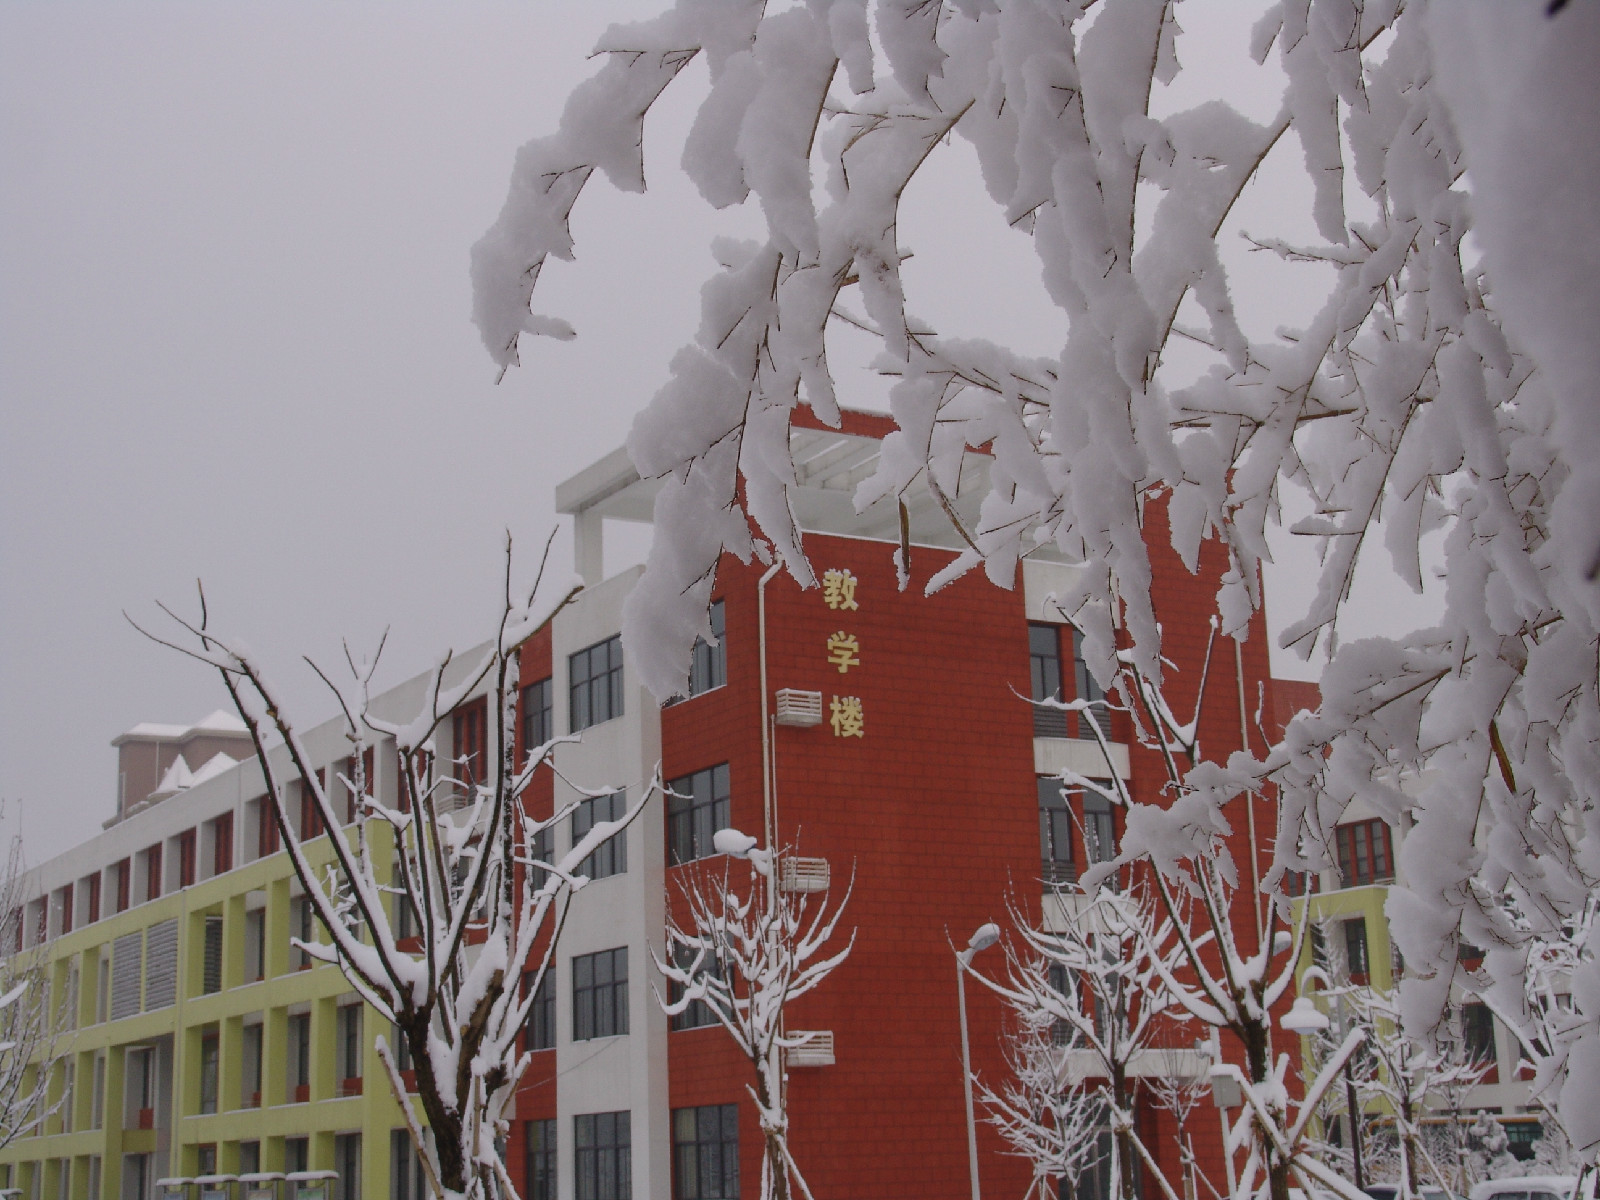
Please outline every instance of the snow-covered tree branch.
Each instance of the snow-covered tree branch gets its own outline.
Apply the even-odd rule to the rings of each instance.
[[[826,892],[814,904],[807,892],[784,889],[781,876],[782,853],[756,847],[755,839],[727,828],[714,834],[715,849],[726,857],[722,869],[690,868],[682,881],[690,921],[682,925],[668,915],[666,957],[655,964],[669,984],[669,997],[658,997],[666,1014],[675,1017],[701,1004],[728,1033],[751,1066],[753,1081],[747,1087],[757,1109],[763,1140],[761,1200],[788,1200],[791,1182],[809,1200],[811,1193],[790,1150],[784,1054],[807,1044],[811,1034],[786,1030],[786,1006],[817,988],[849,956],[854,944],[854,931],[841,949],[826,950],[848,903],[851,888],[831,907]],[[731,876],[734,856],[750,862],[748,886],[742,896],[735,889]]]
[[[896,425],[856,503],[898,499],[917,481],[949,494],[967,447],[988,448],[990,489],[956,562],[926,586],[981,566],[999,586],[1013,587],[1018,560],[1045,543],[1089,568],[1062,607],[1081,628],[1092,673],[1135,710],[1134,678],[1159,697],[1165,668],[1147,532],[1159,506],[1178,557],[1193,570],[1208,539],[1225,549],[1214,609],[1221,633],[1241,638],[1261,606],[1261,569],[1276,533],[1311,539],[1323,555],[1315,597],[1284,636],[1299,651],[1332,653],[1321,704],[1268,752],[1218,762],[1182,756],[1172,813],[1129,820],[1162,871],[1211,848],[1225,802],[1273,788],[1280,802],[1277,875],[1328,866],[1327,834],[1354,796],[1411,827],[1389,911],[1411,972],[1401,996],[1412,1029],[1438,1022],[1449,1002],[1461,939],[1486,947],[1487,988],[1512,1010],[1529,956],[1566,936],[1600,872],[1600,589],[1594,581],[1593,448],[1594,270],[1600,239],[1591,204],[1558,203],[1565,227],[1519,219],[1564,188],[1554,161],[1596,167],[1585,104],[1546,104],[1600,40],[1592,5],[1529,5],[1454,32],[1453,7],[1400,0],[1293,0],[1261,5],[1249,51],[1282,103],[1264,123],[1240,114],[1222,77],[1195,103],[1172,102],[1186,47],[1175,0],[822,0],[772,11],[760,0],[709,6],[683,0],[654,20],[609,30],[597,47],[605,65],[572,95],[557,131],[520,151],[503,214],[474,250],[475,319],[497,364],[517,363],[521,334],[572,334],[529,308],[546,259],[573,256],[569,213],[596,169],[624,188],[643,190],[643,118],[688,62],[703,55],[711,85],[683,151],[683,167],[713,207],[758,201],[766,240],[716,246],[721,269],[704,287],[701,327],[629,438],[639,472],[663,479],[650,564],[625,613],[629,652],[658,696],[681,687],[720,553],[779,555],[802,585],[814,583],[791,501],[790,415],[803,405],[828,425],[840,420],[827,336],[844,325],[873,339]],[[898,213],[908,185],[953,135],[973,145],[997,219],[1030,243],[1064,331],[1058,352],[1040,358],[929,325],[906,290]],[[1243,231],[1317,300],[1301,327],[1258,334],[1237,316],[1226,232],[1237,231],[1240,200],[1272,164],[1302,164],[1310,211],[1283,206],[1284,228]],[[1543,1090],[1581,1150],[1600,1155],[1600,962],[1575,959],[1572,1018]],[[1359,565],[1383,554],[1401,581],[1420,592],[1436,544],[1448,575],[1437,620],[1405,637],[1347,640],[1346,604]],[[1197,996],[1226,1023],[1266,972],[1241,983],[1248,960],[1225,956]],[[1518,320],[1502,326],[1492,277],[1466,238],[1479,208]],[[1514,139],[1501,128],[1526,95],[1551,126]],[[1551,301],[1523,261],[1547,263],[1572,285]],[[1541,201],[1517,207],[1519,162],[1537,165]],[[1524,53],[1484,36],[1498,20]],[[1480,86],[1479,57],[1506,73]],[[1198,901],[1217,903],[1197,865]],[[1290,501],[1309,511],[1285,527]]]
[[[283,846],[327,941],[296,942],[311,958],[339,966],[356,992],[395,1028],[416,1081],[409,1088],[396,1053],[381,1037],[378,1048],[434,1196],[471,1200],[517,1195],[498,1150],[528,1057],[516,1044],[551,959],[572,895],[587,882],[579,866],[603,841],[624,831],[658,784],[618,820],[597,822],[557,862],[532,861],[540,832],[570,815],[573,805],[536,820],[522,802],[529,785],[564,737],[556,737],[516,760],[519,646],[577,594],[576,584],[555,602],[536,607],[538,581],[526,599],[513,595],[508,538],[504,603],[496,635],[478,660],[460,665],[447,653],[427,677],[419,712],[405,722],[375,712],[369,686],[378,663],[349,657],[350,680],[342,685],[317,669],[339,702],[349,743],[350,773],[333,780],[323,778],[262,666],[241,644],[214,631],[204,607],[195,622],[173,617],[192,640],[175,648],[217,669],[253,739]],[[439,761],[435,735],[465,703],[487,694],[486,761],[466,778]],[[372,792],[364,753],[380,739],[392,740],[400,765],[398,808],[384,806]],[[318,828],[300,829],[285,800],[297,784]],[[357,807],[353,822],[335,803],[336,789],[348,791]]]
[[[1062,912],[1058,928],[1032,927],[1013,906],[1011,917],[1017,940],[1006,944],[1007,972],[1004,980],[973,974],[1007,1003],[1017,1022],[1016,1040],[1007,1050],[1015,1072],[1007,1088],[983,1092],[993,1121],[1014,1145],[1022,1146],[1034,1163],[1036,1175],[1066,1176],[1082,1156],[1081,1141],[1108,1127],[1113,1143],[1112,1194],[1131,1200],[1142,1162],[1150,1159],[1135,1130],[1137,1071],[1150,1069],[1160,1041],[1170,1036],[1179,1004],[1165,980],[1183,969],[1183,953],[1149,889],[1121,890],[1105,888],[1079,897],[1060,890],[1053,899]],[[1072,1120],[1089,1122],[1087,1132],[1068,1127]],[[1159,966],[1150,959],[1152,950],[1167,957]],[[1163,1176],[1161,1187],[1169,1197],[1174,1191]],[[1035,1106],[1053,1096],[1037,1116]],[[1041,1095],[1044,1074],[1050,1079]]]

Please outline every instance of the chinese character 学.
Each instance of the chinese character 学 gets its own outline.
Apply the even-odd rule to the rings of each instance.
[[[831,610],[858,610],[858,605],[855,596],[857,581],[849,569],[831,569],[824,572],[822,581],[824,601]]]
[[[833,696],[830,705],[830,720],[835,736],[864,738],[864,714],[860,698],[852,696]]]
[[[839,631],[827,638],[828,663],[836,666],[841,674],[846,673],[850,667],[860,665],[859,653],[860,647],[856,637],[843,631]]]

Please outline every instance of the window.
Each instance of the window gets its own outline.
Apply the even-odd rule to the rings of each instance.
[[[213,824],[213,875],[225,874],[233,868],[233,814],[229,812],[217,817]]]
[[[525,1181],[524,1200],[557,1200],[557,1132],[555,1119],[530,1120],[526,1124]]]
[[[670,781],[668,798],[668,863],[673,865],[709,856],[714,853],[713,836],[716,830],[727,827],[730,822],[730,776],[728,764],[724,763]]]
[[[284,1145],[284,1171],[289,1172],[303,1172],[309,1170],[309,1139],[305,1137],[287,1138]]]
[[[575,1170],[574,1200],[631,1200],[631,1147],[630,1112],[623,1111],[574,1116]]]
[[[263,1024],[257,1023],[242,1026],[241,1065],[241,1103],[244,1108],[258,1108],[261,1103],[263,1056]]]
[[[592,797],[579,803],[572,817],[572,844],[574,848],[593,828],[596,824],[620,819],[626,812],[625,792],[617,792],[608,796]],[[578,873],[599,879],[626,872],[626,830],[609,838],[588,855],[579,866]]]
[[[464,803],[471,802],[473,788],[485,783],[489,776],[486,746],[486,728],[487,702],[484,697],[465,703],[457,709],[452,718],[453,748],[454,753],[453,776],[462,786],[458,799]]]
[[[428,1200],[425,1177],[420,1160],[408,1130],[403,1128],[392,1130],[390,1135],[391,1149],[391,1200]]]
[[[697,639],[692,652],[688,696],[693,697],[723,686],[726,682],[724,603],[719,599],[710,606],[708,617],[715,643],[714,645],[703,639]]]
[[[629,1033],[628,1018],[627,948],[621,947],[573,958],[573,1040],[578,1041]]]
[[[201,1176],[212,1175],[216,1174],[217,1156],[217,1148],[215,1143],[210,1143],[197,1146],[197,1175]]]
[[[257,831],[258,857],[264,857],[279,850],[279,831],[277,823],[275,806],[269,797],[263,796],[253,802],[256,810],[258,825]]]
[[[313,964],[311,956],[295,942],[305,944],[310,943],[312,931],[312,906],[304,896],[290,898],[289,916],[291,943],[290,948],[290,965],[293,970],[308,970]]]
[[[202,1037],[200,1045],[200,1113],[205,1114],[217,1113],[218,1085],[219,1044],[217,1034],[213,1032]]]
[[[1100,702],[1105,699],[1103,691],[1088,668],[1083,656],[1083,636],[1081,631],[1075,628],[1071,632],[1075,691],[1075,698],[1091,702]],[[1094,738],[1094,731],[1090,727],[1090,722],[1097,725],[1102,735],[1109,740],[1111,733],[1109,710],[1101,702],[1087,712],[1076,714],[1076,733],[1079,738]]]
[[[113,875],[113,888],[115,904],[114,912],[121,913],[130,907],[132,867],[130,859],[123,859],[110,868]]]
[[[60,933],[65,934],[71,932],[73,927],[74,909],[74,885],[70,883],[58,889],[61,914],[60,923]]]
[[[619,634],[602,641],[569,657],[570,701],[569,719],[570,731],[574,733],[623,715],[624,709],[622,648]]]
[[[701,999],[692,1000],[683,1011],[669,1018],[669,1028],[674,1031],[705,1027],[718,1024],[718,1020],[711,1008]],[[698,948],[678,943],[673,950],[674,965],[682,969],[690,968],[699,952]],[[702,961],[701,973],[716,978],[722,977],[722,964],[708,953]],[[668,1004],[675,1004],[681,1000],[685,989],[683,985],[668,980]]]
[[[1037,777],[1037,791],[1041,857],[1041,880],[1047,884],[1069,883],[1075,880],[1076,874],[1072,851],[1071,824],[1071,813],[1064,795],[1061,780],[1053,777]]]
[[[396,1069],[403,1073],[413,1070],[413,1064],[410,1043],[398,1024],[391,1022],[391,1035],[389,1039],[389,1043],[394,1053]]]
[[[555,990],[552,973],[547,970],[542,978],[532,1001],[525,1028],[525,1048],[529,1051],[554,1049],[556,1040],[555,1018]],[[533,972],[525,976],[525,987],[531,982]]]
[[[1116,857],[1117,849],[1113,815],[1110,801],[1101,794],[1086,790],[1083,794],[1083,823],[1086,857],[1090,864],[1105,862]]]
[[[1063,699],[1059,636],[1059,626],[1051,624],[1029,623],[1029,638],[1031,697],[1035,702]],[[1034,737],[1068,737],[1067,713],[1058,709],[1039,706],[1036,702],[1033,712]]]
[[[738,1113],[736,1103],[676,1109],[673,1113],[674,1200],[739,1200]]]
[[[265,909],[254,909],[246,912],[244,928],[244,951],[246,982],[255,982],[265,978]]]
[[[312,787],[305,779],[298,782],[300,794],[300,819],[299,836],[302,841],[307,841],[321,835],[324,831],[322,811],[318,804]],[[319,768],[318,780],[320,783],[322,773]]]
[[[361,1093],[361,1079],[363,1074],[362,1053],[362,1029],[363,1007],[359,1004],[348,1004],[337,1008],[337,1068],[342,1095],[357,1095]]]
[[[1067,972],[1065,966],[1058,962],[1048,962],[1046,969],[1046,979],[1048,988],[1064,1003],[1070,1003]],[[1067,1019],[1059,1019],[1052,1022],[1049,1028],[1049,1039],[1052,1045],[1062,1047],[1070,1045],[1075,1039],[1075,1028]]]
[[[213,994],[222,991],[223,918],[219,916],[207,916],[204,923],[204,938],[202,972],[202,994]]]
[[[261,1170],[260,1141],[239,1142],[238,1151],[238,1171],[240,1175],[257,1173]]]
[[[1388,826],[1381,818],[1337,826],[1336,839],[1339,868],[1343,886],[1350,887],[1392,882],[1394,878],[1392,864],[1391,840]]]
[[[1341,921],[1349,977],[1352,982],[1365,985],[1369,973],[1368,948],[1366,922],[1364,917],[1356,917]]]
[[[552,679],[546,678],[520,689],[519,712],[523,753],[525,757],[554,736]]]
[[[162,890],[161,870],[162,866],[162,845],[156,844],[146,849],[143,853],[145,876],[145,901],[152,901],[160,897]]]
[[[187,888],[196,882],[196,830],[190,829],[179,834],[177,839],[178,847],[178,884],[180,888]]]
[[[1462,1022],[1464,1049],[1468,1060],[1477,1064],[1493,1064],[1496,1060],[1494,1021],[1489,1009],[1484,1003],[1474,1001],[1462,1004]]]
[[[99,873],[95,873],[87,878],[87,911],[86,918],[88,923],[92,924],[100,919],[101,884],[101,877]]]
[[[373,747],[367,746],[359,756],[349,756],[345,761],[343,777],[346,782],[342,785],[346,800],[346,824],[353,824],[359,815],[360,800],[363,795],[371,795],[374,787],[375,754]]]
[[[310,1056],[311,1034],[309,1013],[291,1014],[287,1021],[288,1079],[289,1094],[287,1102],[302,1103],[310,1100]]]
[[[353,1132],[336,1135],[334,1141],[335,1168],[339,1177],[334,1187],[334,1200],[359,1200],[362,1194],[361,1183],[361,1133]]]
[[[553,828],[549,825],[541,828],[531,836],[528,846],[531,864],[547,864],[551,862],[554,852]],[[548,867],[540,865],[530,865],[532,888],[542,887],[549,875]]]

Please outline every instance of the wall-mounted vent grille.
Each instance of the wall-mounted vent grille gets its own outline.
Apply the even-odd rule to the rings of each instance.
[[[786,1053],[787,1065],[791,1068],[822,1067],[835,1065],[834,1034],[830,1031],[790,1031],[785,1036],[791,1039],[807,1038],[803,1044],[790,1048]]]
[[[822,721],[822,693],[815,691],[806,691],[784,688],[776,692],[776,724],[783,726],[808,727],[820,725]]]
[[[805,893],[826,891],[830,886],[831,876],[828,859],[786,856],[780,860],[780,883],[783,891]]]
[[[150,927],[147,931],[147,963],[145,987],[145,1010],[149,1011],[172,1006],[176,999],[178,940],[177,920],[170,920]]]
[[[139,931],[118,937],[113,944],[110,1020],[119,1020],[139,1014],[143,963],[143,932]]]

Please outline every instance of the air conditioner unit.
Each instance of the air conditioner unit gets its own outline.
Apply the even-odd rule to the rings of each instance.
[[[781,726],[807,727],[819,725],[822,721],[822,693],[815,691],[805,691],[785,688],[776,691],[776,723]]]
[[[834,1034],[830,1031],[788,1031],[784,1036],[791,1039],[806,1038],[805,1042],[786,1051],[787,1066],[791,1068],[820,1067],[835,1065]]]
[[[780,886],[784,892],[808,893],[825,891],[830,887],[831,875],[828,861],[824,858],[814,858],[791,856],[785,856],[780,859]]]

